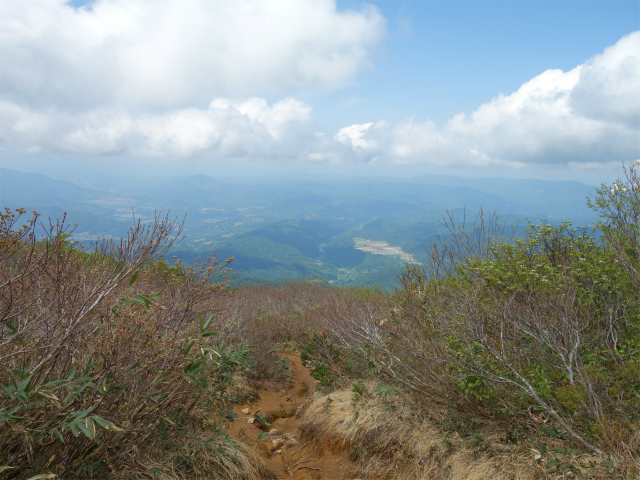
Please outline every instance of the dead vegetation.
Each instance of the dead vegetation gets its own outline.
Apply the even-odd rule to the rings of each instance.
[[[453,412],[444,408],[432,408],[426,411],[414,399],[401,392],[395,392],[387,399],[375,393],[377,383],[368,383],[363,393],[356,393],[347,389],[316,396],[301,418],[301,430],[305,438],[314,439],[315,443],[344,451],[357,463],[362,478],[392,478],[400,480],[455,479],[517,479],[525,480],[548,478],[611,478],[611,470],[604,465],[596,467],[602,460],[599,456],[582,452],[574,456],[550,452],[562,452],[567,443],[559,439],[548,441],[546,451],[541,452],[536,443],[526,444],[509,442],[509,429],[497,430],[495,422],[479,419],[469,422],[457,418]]]
[[[0,332],[0,465],[6,478],[29,478],[35,474],[74,478],[235,478],[253,472],[255,478],[262,478],[260,462],[235,445],[219,428],[227,422],[230,410],[242,398],[234,391],[234,377],[250,366],[249,352],[240,346],[231,346],[218,339],[210,327],[226,289],[224,279],[225,263],[212,258],[202,264],[170,266],[158,258],[179,238],[182,222],[159,216],[152,224],[135,223],[126,239],[119,242],[105,241],[84,252],[68,242],[68,231],[63,222],[39,227],[36,216],[24,221],[24,211],[6,211],[0,218],[0,317],[3,323]],[[203,429],[202,418],[212,418],[214,423]],[[45,236],[36,235],[40,227]]]

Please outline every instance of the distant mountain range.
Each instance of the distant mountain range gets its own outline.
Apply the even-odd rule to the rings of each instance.
[[[155,211],[186,215],[185,238],[171,253],[187,261],[208,256],[213,249],[220,258],[234,257],[235,282],[277,282],[294,278],[313,278],[339,285],[378,285],[387,288],[394,284],[396,273],[403,267],[410,252],[416,262],[426,261],[425,247],[434,237],[434,232],[446,211],[477,210],[498,211],[502,219],[510,223],[530,221],[534,223],[571,221],[575,225],[590,225],[598,219],[586,205],[586,199],[596,188],[576,182],[558,182],[493,178],[472,179],[447,176],[425,176],[409,179],[361,179],[341,180],[269,179],[259,183],[220,181],[204,175],[154,179],[104,178],[82,185],[33,173],[25,173],[2,168],[0,172],[0,202],[2,207],[25,208],[55,218],[66,212],[70,223],[78,223],[74,238],[84,243],[105,235],[121,236],[132,222],[132,210],[144,219],[152,218]],[[358,248],[370,244],[376,248]]]

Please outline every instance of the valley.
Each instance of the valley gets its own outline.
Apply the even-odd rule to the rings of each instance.
[[[271,283],[303,279],[319,281],[334,285],[375,285],[385,289],[394,289],[397,274],[407,262],[419,264],[426,262],[425,247],[434,239],[442,218],[449,210],[459,219],[472,216],[479,209],[499,212],[500,218],[508,224],[519,223],[521,232],[529,221],[535,224],[543,221],[555,225],[568,220],[575,225],[589,225],[596,221],[595,215],[586,207],[584,199],[593,192],[594,187],[576,182],[558,182],[493,178],[475,179],[437,175],[404,179],[379,177],[355,178],[214,178],[204,175],[140,178],[114,177],[54,179],[45,175],[0,169],[0,201],[3,206],[37,211],[43,220],[60,218],[66,213],[68,221],[79,225],[72,235],[73,239],[85,245],[104,237],[125,235],[135,216],[146,222],[151,221],[156,212],[170,212],[171,216],[184,217],[184,239],[171,250],[171,257],[188,263],[205,258],[213,251],[222,260],[233,257],[231,285]]]

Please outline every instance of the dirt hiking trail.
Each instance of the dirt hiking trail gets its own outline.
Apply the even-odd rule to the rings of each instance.
[[[298,355],[288,352],[280,352],[279,355],[289,360],[291,380],[289,389],[278,391],[258,391],[258,398],[236,407],[234,411],[240,418],[229,425],[229,434],[253,448],[277,479],[300,480],[351,480],[359,477],[355,465],[349,458],[349,450],[333,439],[314,439],[312,432],[301,431],[299,418],[306,405],[310,403],[316,388],[316,380],[311,377],[308,369],[303,366]]]

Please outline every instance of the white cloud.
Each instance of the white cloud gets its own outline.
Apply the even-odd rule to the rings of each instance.
[[[622,38],[616,45],[606,48],[603,53],[595,56],[581,67],[579,80],[576,86],[572,91],[569,102],[574,112],[587,117],[604,121],[617,123],[630,128],[640,129],[640,31]]]
[[[469,113],[459,113],[442,126],[410,119],[392,124],[381,120],[344,126],[335,132],[317,131],[311,106],[288,95],[299,90],[340,88],[353,80],[356,73],[368,64],[371,53],[384,35],[384,20],[376,8],[364,6],[360,11],[337,11],[334,0],[277,0],[191,1],[97,0],[90,9],[74,10],[61,0],[3,0],[0,4],[0,41],[3,61],[0,71],[0,149],[16,152],[62,152],[140,156],[230,158],[275,161],[286,159],[331,164],[350,162],[521,167],[530,164],[562,164],[574,169],[637,159],[640,153],[640,31],[631,34],[571,71],[547,70],[509,94],[501,94]]]
[[[285,134],[289,129],[292,122],[308,122],[311,118],[311,107],[292,98],[286,98],[278,102],[271,109],[268,105],[266,100],[262,98],[254,97],[236,104],[227,98],[219,98],[212,101],[210,105],[210,109],[217,110],[221,110],[246,116],[252,122],[257,122],[263,124],[273,138],[278,140],[282,139]]]
[[[36,145],[42,150],[89,154],[115,153],[148,156],[179,156],[210,155],[235,158],[247,158],[260,159],[293,155],[291,147],[298,142],[303,142],[314,133],[309,123],[310,107],[294,99],[286,98],[270,106],[262,98],[253,98],[240,102],[234,102],[225,98],[217,98],[211,102],[208,109],[183,109],[156,115],[145,113],[136,115],[120,110],[103,110],[95,109],[83,114],[58,113],[54,116],[36,112],[10,104],[0,103],[1,118],[8,128],[0,131],[0,141],[13,143],[14,148],[25,151]]]
[[[277,95],[298,90],[328,90],[348,85],[359,71],[368,65],[370,56],[385,34],[385,20],[375,7],[364,5],[358,10],[338,11],[334,0],[249,0],[209,1],[96,0],[88,8],[74,9],[62,0],[3,0],[0,4],[0,38],[2,61],[0,72],[0,147],[19,152],[58,151],[88,154],[117,153],[137,155],[191,156],[196,155],[273,158],[293,157],[315,138],[309,106],[289,96],[270,105],[255,93]]]
[[[380,43],[385,31],[385,21],[376,8],[364,5],[360,11],[338,11],[334,0],[248,0],[210,1],[97,0],[88,8],[74,9],[61,0],[3,0],[0,7],[0,42],[2,49],[3,67],[0,71],[0,87],[4,98],[19,105],[75,111],[109,105],[130,108],[173,109],[207,103],[213,97],[287,93],[292,89],[335,89],[349,84],[357,72],[368,64],[371,52]]]
[[[533,163],[556,163],[574,166],[582,164],[589,165],[633,160],[640,152],[640,32],[634,32],[585,63],[567,72],[560,70],[547,70],[523,85],[511,95],[500,95],[469,114],[463,113],[456,115],[440,128],[431,122],[416,123],[412,119],[395,125],[377,124],[372,128],[357,131],[359,145],[378,145],[377,149],[369,148],[370,155],[398,163],[425,163],[437,165],[463,164],[481,166],[504,166],[519,167]],[[348,133],[355,125],[341,130]]]
[[[365,140],[364,136],[367,131],[373,124],[372,122],[364,124],[357,124],[342,128],[338,132],[335,136],[336,140],[343,144],[351,146],[355,148],[360,148],[366,150],[372,149],[376,146],[376,142],[372,140]]]

